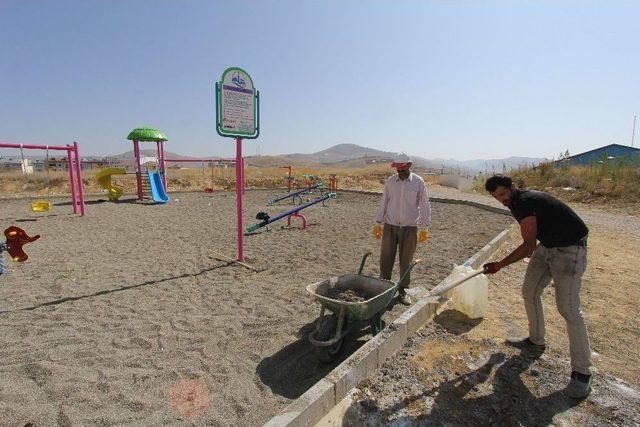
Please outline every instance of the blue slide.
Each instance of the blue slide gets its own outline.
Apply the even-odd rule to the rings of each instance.
[[[163,185],[162,178],[159,171],[155,172],[147,171],[147,174],[149,178],[152,197],[154,202],[162,204],[167,203],[169,199],[168,195],[167,195]]]

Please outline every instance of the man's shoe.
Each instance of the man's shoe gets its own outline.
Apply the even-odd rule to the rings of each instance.
[[[540,345],[536,344],[528,338],[507,338],[504,342],[508,345],[522,350],[539,352],[541,353],[545,351],[546,347],[544,344]]]
[[[410,298],[405,291],[400,291],[398,295],[398,302],[403,305],[407,306],[411,305],[412,302]]]
[[[571,379],[569,383],[566,388],[566,392],[569,397],[576,399],[584,399],[590,394],[591,390],[590,384],[592,376],[590,375],[583,374],[573,371],[571,374]]]

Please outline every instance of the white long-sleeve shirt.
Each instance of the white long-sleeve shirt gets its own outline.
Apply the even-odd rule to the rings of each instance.
[[[387,179],[376,215],[376,222],[381,223],[385,223],[398,226],[417,226],[418,222],[423,226],[428,226],[430,221],[430,204],[426,187],[423,179],[417,174],[411,173],[407,179],[401,180],[397,173]]]

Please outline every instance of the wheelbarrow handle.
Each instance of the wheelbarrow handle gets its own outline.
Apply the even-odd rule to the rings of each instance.
[[[402,276],[397,285],[399,289],[409,277],[411,271],[415,265],[425,262],[421,259],[417,259],[412,262],[408,268]]]
[[[364,267],[365,262],[368,256],[372,254],[372,252],[371,251],[367,251],[364,255],[361,261],[359,269],[357,274],[360,275],[362,274]]]

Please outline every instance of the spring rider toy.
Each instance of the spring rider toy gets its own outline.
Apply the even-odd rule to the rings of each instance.
[[[3,268],[2,255],[3,251],[7,251],[14,262],[23,262],[27,260],[28,256],[23,249],[23,245],[39,239],[41,235],[36,235],[32,237],[28,236],[26,232],[20,228],[15,226],[11,226],[4,231],[6,239],[6,243],[0,243],[0,276],[4,272]]]

